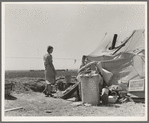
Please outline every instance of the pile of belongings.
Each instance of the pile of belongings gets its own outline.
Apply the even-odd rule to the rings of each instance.
[[[103,81],[100,82],[99,91],[100,89],[100,95],[102,103],[106,105],[106,104],[111,103],[121,102],[122,103],[126,101],[128,101],[128,99],[127,92],[124,90],[118,85],[109,85],[110,80],[112,79],[113,75],[112,73],[102,68],[101,64],[100,62],[92,61],[94,62],[90,62],[80,68],[78,72],[78,78],[77,76],[78,81],[81,81],[80,76],[85,75],[83,76],[88,75],[98,74],[102,77]]]

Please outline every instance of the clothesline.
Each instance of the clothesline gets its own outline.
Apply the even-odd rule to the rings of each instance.
[[[11,58],[16,59],[14,58],[19,59],[44,59],[40,57],[4,57],[7,58]],[[56,59],[69,60],[80,60],[82,59],[70,58],[54,58],[52,59]]]

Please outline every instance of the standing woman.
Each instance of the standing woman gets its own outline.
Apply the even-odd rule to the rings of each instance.
[[[56,84],[55,83],[56,71],[53,64],[52,55],[51,55],[53,51],[53,47],[52,46],[48,46],[47,49],[47,51],[48,53],[44,55],[44,59],[45,73],[45,80],[47,84],[43,92],[44,93],[46,94],[44,95],[50,96],[48,95],[52,96],[52,85]]]

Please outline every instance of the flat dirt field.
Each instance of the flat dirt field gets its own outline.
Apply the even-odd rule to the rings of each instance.
[[[6,82],[11,82],[15,83],[15,88],[11,94],[11,98],[5,98],[5,110],[14,108],[18,107],[22,107],[22,109],[15,110],[11,111],[5,111],[5,116],[99,116],[97,117],[104,116],[134,116],[141,117],[145,116],[145,103],[143,102],[138,102],[128,101],[124,103],[109,104],[108,106],[102,105],[96,106],[84,105],[79,102],[75,101],[75,98],[73,97],[67,100],[61,99],[60,98],[46,97],[45,96],[42,92],[42,90],[44,87],[42,83],[44,83],[44,76],[43,71],[39,71],[37,72],[33,71],[29,71],[22,73],[20,71],[20,75],[18,71],[14,73],[9,71],[10,72],[6,72],[5,79]],[[77,72],[72,71],[69,73],[73,75],[73,76],[77,75]],[[35,83],[42,89],[35,89]],[[64,72],[59,72],[57,76],[60,76],[64,74]]]

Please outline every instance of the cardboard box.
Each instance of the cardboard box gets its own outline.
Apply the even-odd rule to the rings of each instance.
[[[144,91],[145,87],[144,84],[145,86],[145,80],[143,79],[140,79],[136,80],[130,80],[129,83],[128,91],[130,92],[133,91]]]

